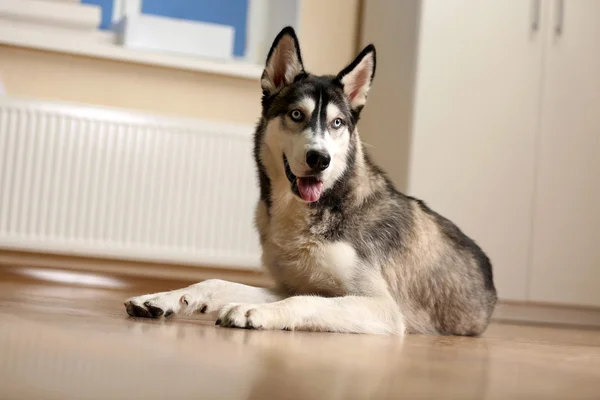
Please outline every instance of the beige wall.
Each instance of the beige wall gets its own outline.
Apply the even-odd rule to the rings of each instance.
[[[418,35],[420,12],[420,0],[402,0],[400,1],[365,1],[362,13],[362,32],[360,40],[362,45],[375,43],[377,51],[377,65],[375,78],[359,127],[362,139],[369,145],[368,150],[378,164],[382,166],[399,189],[405,191],[408,187],[409,159],[411,142],[414,89],[416,69]]]
[[[165,114],[179,115],[242,123],[254,123],[259,116],[261,91],[257,81],[167,68],[150,66],[4,46],[0,46],[0,74],[10,95],[122,107]],[[359,0],[330,0],[323,2],[316,0],[304,0],[302,4],[300,26],[300,40],[307,69],[319,73],[332,73],[338,71],[354,56],[357,27]]]
[[[47,99],[79,102],[129,108],[159,113],[211,118],[245,123],[254,121],[258,115],[260,92],[257,82],[202,73],[82,57],[17,48],[0,47],[0,74],[10,95]]]
[[[300,16],[300,37],[303,59],[306,69],[313,73],[326,74],[336,74],[340,71],[356,56],[359,16],[359,8],[360,0],[303,0]]]

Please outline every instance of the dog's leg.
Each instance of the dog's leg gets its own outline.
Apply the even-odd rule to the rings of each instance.
[[[280,301],[268,304],[228,304],[221,309],[217,323],[222,326],[230,327],[279,330],[297,330],[320,331],[348,333],[395,334],[403,335],[405,331],[403,318],[399,309],[395,302],[389,296],[373,297],[351,296],[329,298],[310,296],[294,296]]]
[[[127,313],[132,316],[153,318],[166,317],[173,315],[192,316],[199,314],[214,313],[220,310],[223,305],[230,303],[253,303],[257,304],[275,302],[285,297],[273,290],[249,286],[217,279],[211,279],[190,286],[186,288],[171,291],[132,297],[125,302]]]

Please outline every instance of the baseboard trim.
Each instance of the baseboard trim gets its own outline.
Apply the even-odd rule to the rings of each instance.
[[[209,266],[195,266],[171,264],[159,264],[155,263],[83,257],[66,255],[47,254],[6,250],[0,250],[0,265],[12,267],[28,267],[58,269],[114,275],[155,279],[161,279],[197,282],[208,279],[219,278],[256,286],[267,287],[272,287],[274,284],[272,280],[265,272]]]
[[[499,301],[497,305],[492,320],[499,322],[511,322],[541,324],[561,325],[600,328],[600,308],[565,306],[553,304],[546,304],[519,302]]]

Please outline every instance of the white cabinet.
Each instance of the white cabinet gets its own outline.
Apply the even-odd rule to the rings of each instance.
[[[559,1],[549,1],[550,16],[545,41],[544,82],[542,91],[540,135],[538,141],[537,171],[531,274],[529,286],[529,298],[535,301],[577,305],[600,306],[600,0],[564,0],[562,14]]]
[[[421,13],[421,33],[419,41],[419,67],[417,71],[411,163],[408,178],[408,193],[423,199],[434,209],[452,220],[485,249],[495,265],[495,283],[502,298],[525,299],[527,290],[527,271],[531,225],[531,207],[533,199],[534,165],[533,158],[538,111],[542,48],[539,36],[532,28],[531,9],[528,1],[431,0],[423,3]]]
[[[600,1],[594,0],[443,0],[365,2],[362,42],[375,42],[378,50],[378,69],[374,88],[359,128],[364,139],[374,145],[371,151],[405,192],[423,199],[437,211],[451,219],[480,244],[492,259],[500,299],[600,306],[600,234],[594,230],[600,223],[600,177],[600,19]],[[412,26],[414,42],[388,35],[384,32],[403,33],[398,26]],[[384,143],[396,144],[402,135],[408,136],[400,149]],[[390,123],[390,104],[397,104],[394,122]],[[559,22],[563,24],[560,35],[555,31]],[[393,131],[394,126],[409,133]]]

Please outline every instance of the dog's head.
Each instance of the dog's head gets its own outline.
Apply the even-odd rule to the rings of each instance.
[[[375,48],[371,45],[367,46],[354,61],[335,76],[318,76],[307,73],[303,65],[298,40],[293,29],[289,27],[282,30],[276,38],[269,52],[261,81],[263,92],[263,121],[265,125],[264,142],[275,161],[288,178],[293,193],[306,202],[315,202],[343,175],[356,148],[356,126],[375,72]]]

